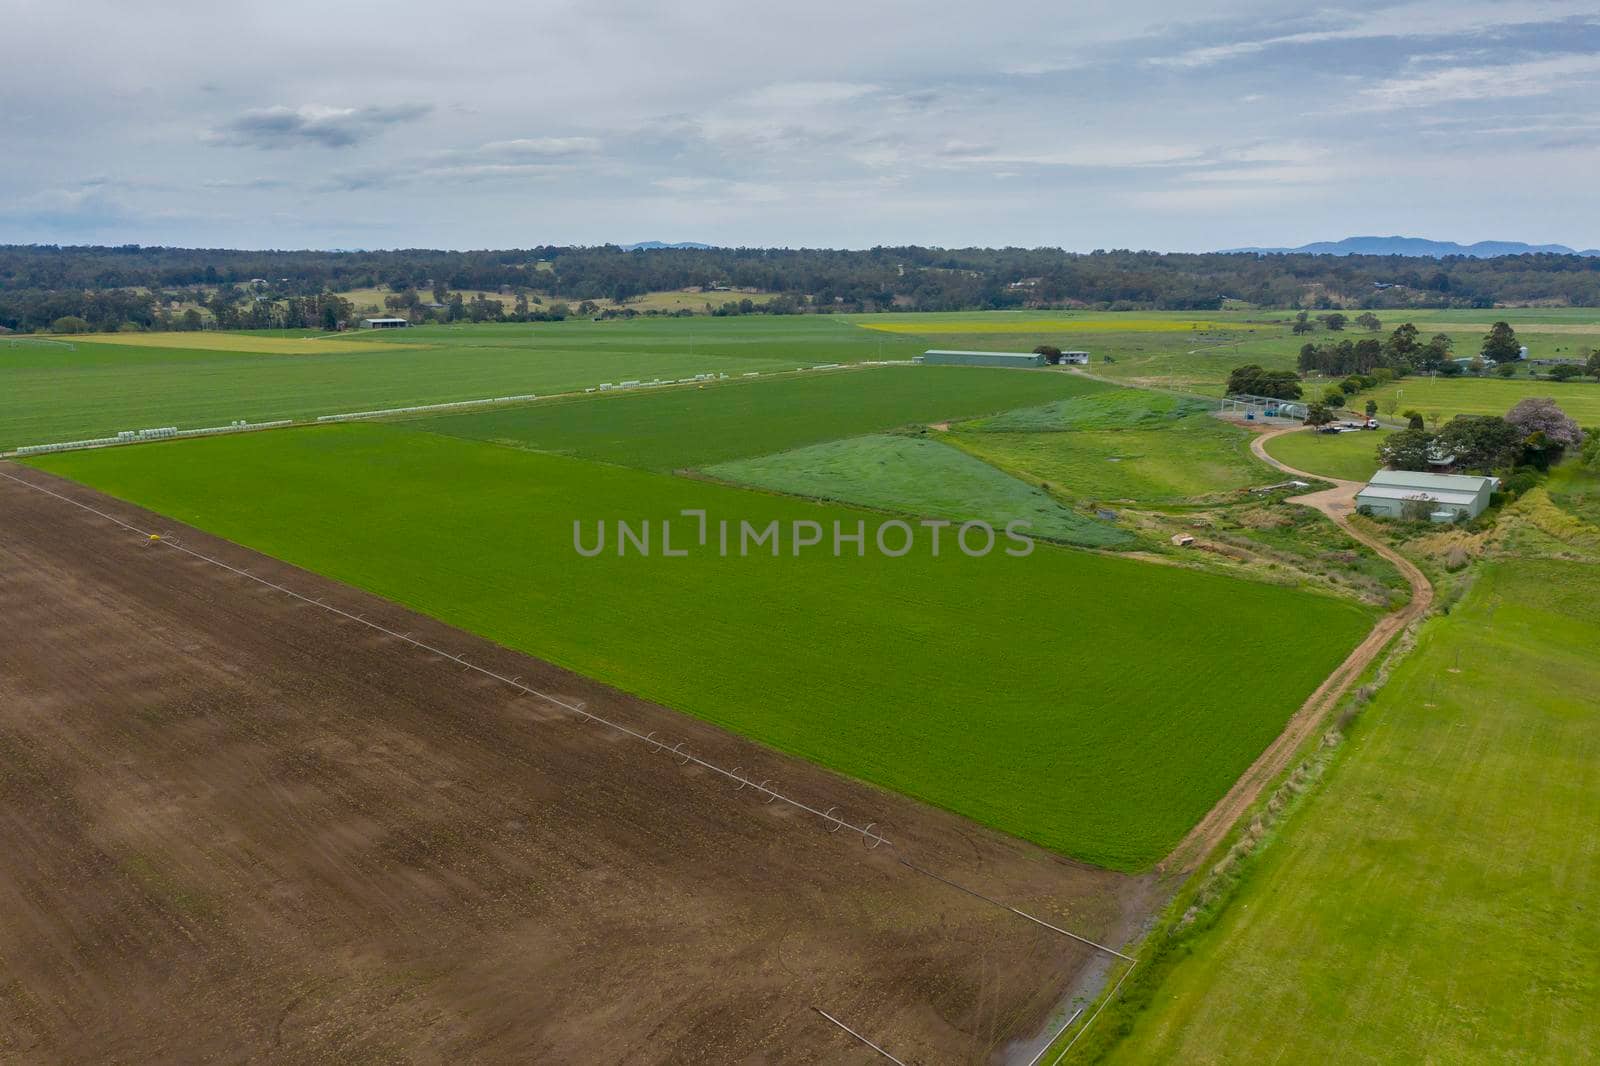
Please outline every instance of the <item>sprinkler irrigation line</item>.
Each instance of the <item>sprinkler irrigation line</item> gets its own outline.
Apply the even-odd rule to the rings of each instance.
[[[1038,1063],[1054,1044],[1082,1014],[1085,1008],[1080,1006],[1062,1026],[1040,1049],[1026,1066],[1034,1066]]]
[[[907,1066],[904,1062],[891,1054],[820,1008],[812,1007],[816,1012],[861,1043],[875,1051],[884,1058],[900,1066]]]
[[[1130,965],[1118,980],[1108,995],[1102,1000],[1088,1020],[1078,1031],[1052,1062],[1051,1066],[1058,1066],[1078,1041],[1090,1028],[1108,1003],[1114,1000],[1123,983],[1137,964],[1137,960],[1132,960]]]
[[[664,747],[652,737],[584,709],[582,705],[568,701],[467,661],[464,656],[453,654],[364,618],[300,593],[203,553],[186,547],[162,535],[154,535],[130,523],[62,494],[1,471],[0,476],[94,514],[147,539],[284,594],[463,666],[463,672],[473,671],[543,700],[582,718],[652,745],[659,751]],[[670,753],[683,765],[693,763],[725,778],[753,788],[765,795],[767,803],[780,800],[831,825],[831,832],[845,827],[860,835],[871,849],[888,840],[871,831],[871,823],[863,827],[784,795],[768,787],[765,782],[757,784],[684,750],[681,742]]]
[[[997,907],[1007,911],[1059,934],[1070,938],[1097,950],[1126,961],[1134,961],[1131,957],[1102,944],[1054,925],[1026,912],[958,883],[917,865],[901,857],[898,861],[903,865],[917,872]]]
[[[145,538],[146,544],[160,544],[272,590],[463,666],[463,672],[473,671],[590,721],[649,745],[659,753],[667,750],[665,744],[655,737],[586,710],[583,701],[569,701],[522,683],[519,674],[511,678],[465,660],[465,656],[453,654],[410,636],[412,631],[398,632],[370,620],[364,614],[354,614],[305,595],[184,545],[167,534],[154,534],[106,512],[28,480],[0,471],[0,477],[83,510]],[[886,843],[895,848],[894,842],[874,830],[877,822],[858,825],[833,814],[834,807],[824,811],[768,787],[770,778],[757,782],[738,772],[739,766],[731,771],[683,749],[683,741],[669,752],[682,766],[692,763],[739,785],[735,792],[750,788],[764,795],[764,805],[779,801],[825,822],[832,834],[845,827],[861,837],[868,851]],[[1130,963],[1134,959],[1109,947],[1072,932],[917,865],[902,857],[899,864],[1058,934]]]

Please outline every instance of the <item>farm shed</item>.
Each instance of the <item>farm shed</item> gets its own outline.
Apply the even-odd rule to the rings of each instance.
[[[1062,361],[1064,364],[1085,365],[1089,364],[1090,352],[1079,350],[1067,350],[1062,352]]]
[[[1429,519],[1439,522],[1475,517],[1483,512],[1499,483],[1498,478],[1408,471],[1382,470],[1356,496],[1357,507],[1373,514],[1401,518],[1406,502],[1421,501],[1430,505]]]
[[[372,329],[399,328],[408,327],[410,323],[406,318],[386,317],[366,318],[362,320],[362,327]]]
[[[927,350],[918,360],[925,365],[952,365],[1025,368],[1042,367],[1046,363],[1044,355],[1034,353],[946,350]]]
[[[1223,413],[1240,412],[1253,419],[1257,416],[1304,420],[1309,415],[1309,406],[1304,403],[1251,394],[1235,393],[1227,396],[1221,402],[1220,408]]]

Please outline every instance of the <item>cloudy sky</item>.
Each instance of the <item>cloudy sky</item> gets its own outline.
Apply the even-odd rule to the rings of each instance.
[[[532,0],[519,4],[360,3],[0,0],[9,47],[0,68],[0,242],[135,243],[254,247],[509,247],[664,239],[723,244],[856,247],[895,243],[1206,249],[1396,233],[1453,240],[1506,239],[1600,247],[1600,6],[1593,0],[1434,0],[1312,8],[1287,0],[1237,0],[1224,4],[1091,0],[991,4],[937,0],[808,0],[804,4]]]

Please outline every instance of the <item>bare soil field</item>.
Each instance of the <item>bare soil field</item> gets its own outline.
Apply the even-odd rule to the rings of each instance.
[[[358,592],[38,472],[1,463],[0,470],[0,634],[0,1061],[659,1062],[883,1062],[817,1012],[823,1009],[909,1063],[986,1062],[1041,1028],[1064,992],[1105,958],[1093,948],[905,865],[908,861],[1058,926],[1119,947],[1153,901],[1150,883],[1078,865],[910,801],[822,771]],[[10,480],[39,485],[301,593],[408,634],[716,763],[883,834],[879,848],[800,810],[463,667]]]

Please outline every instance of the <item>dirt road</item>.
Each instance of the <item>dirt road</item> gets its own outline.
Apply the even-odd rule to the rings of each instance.
[[[27,468],[0,463],[5,471],[147,528],[171,531],[187,546],[575,702],[859,822],[873,822],[896,846],[867,851],[862,840],[669,755],[322,609],[148,539],[0,477],[0,1062],[882,1062],[818,1013],[824,1009],[909,1062],[985,1062],[1012,1038],[1036,1030],[1093,949],[901,865],[902,856],[1063,927],[1118,944],[1131,931],[1144,883],[1063,860],[905,799],[833,775],[343,586]]]
[[[1207,856],[1257,798],[1269,782],[1287,769],[1296,751],[1318,729],[1330,711],[1395,635],[1430,609],[1434,590],[1424,574],[1412,563],[1382,541],[1355,527],[1350,521],[1361,483],[1338,480],[1298,470],[1279,461],[1265,451],[1266,442],[1285,433],[1307,431],[1299,427],[1271,429],[1252,438],[1251,451],[1266,463],[1293,476],[1333,483],[1330,489],[1290,498],[1288,502],[1315,508],[1341,527],[1346,533],[1395,565],[1411,586],[1411,602],[1381,618],[1368,636],[1304,703],[1271,745],[1258,757],[1234,785],[1161,864],[1162,872],[1189,872]]]

